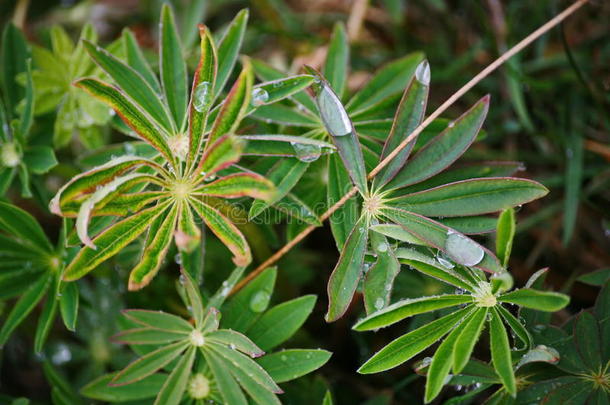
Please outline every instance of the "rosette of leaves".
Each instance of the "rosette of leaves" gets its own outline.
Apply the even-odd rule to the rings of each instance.
[[[181,275],[181,286],[194,323],[169,313],[139,310],[127,310],[124,315],[132,321],[134,328],[126,330],[115,336],[116,341],[129,344],[142,356],[119,372],[103,376],[84,387],[82,392],[86,397],[113,402],[148,399],[157,396],[154,403],[167,405],[182,403],[183,398],[188,403],[202,404],[206,401],[236,405],[250,403],[246,396],[259,405],[280,404],[276,395],[283,392],[277,384],[297,378],[322,366],[331,355],[327,351],[294,349],[266,355],[262,348],[269,350],[280,344],[300,327],[311,311],[316,297],[305,296],[277,306],[264,313],[269,299],[259,295],[251,306],[251,291],[244,289],[226,304],[227,312],[240,311],[229,316],[230,320],[221,319],[220,313],[213,305],[221,307],[230,289],[244,271],[239,267],[204,307],[200,292],[186,271]],[[284,323],[287,311],[298,311],[296,318],[277,330],[255,327],[244,334],[238,327],[251,319],[248,315],[253,312],[264,325]],[[275,272],[270,269],[246,288],[257,288],[254,293],[264,291],[269,298],[273,288],[269,276]],[[245,296],[247,300],[245,309],[242,302]]]
[[[243,118],[252,107],[251,100],[254,90],[264,91],[269,102],[298,90],[311,81],[309,77],[297,78],[296,86],[270,85],[254,89],[250,63],[245,59],[243,69],[227,96],[214,110],[210,108],[231,71],[229,64],[234,63],[240,37],[225,37],[223,44],[230,40],[231,48],[220,47],[218,52],[214,41],[206,28],[201,26],[201,56],[194,77],[189,101],[186,84],[187,74],[170,7],[165,6],[162,11],[160,35],[160,81],[153,75],[137,73],[134,66],[140,66],[139,71],[147,73],[150,69],[137,50],[128,54],[129,65],[87,42],[84,46],[94,59],[117,82],[117,88],[93,78],[80,79],[76,84],[114,109],[136,136],[156,151],[156,157],[121,156],[74,178],[59,191],[50,204],[52,212],[67,217],[76,217],[77,233],[85,245],[66,269],[65,280],[76,280],[113,255],[144,232],[148,231],[141,262],[130,272],[129,287],[132,291],[147,285],[159,269],[173,238],[180,251],[191,252],[198,244],[201,232],[195,218],[201,218],[206,225],[232,252],[236,265],[247,265],[252,259],[247,241],[237,228],[214,204],[221,198],[253,197],[265,200],[272,198],[275,190],[272,183],[259,175],[231,168],[240,158],[245,147],[244,140],[234,134]],[[87,230],[90,217],[103,215],[127,216],[91,239]]]
[[[393,281],[400,268],[396,254],[387,237],[400,241],[428,247],[444,256],[443,263],[450,267],[470,267],[494,274],[505,272],[505,267],[494,254],[466,235],[487,232],[492,229],[495,219],[486,215],[520,205],[545,195],[548,191],[545,187],[533,181],[505,176],[515,171],[518,165],[511,162],[504,164],[482,164],[444,171],[461,156],[476,138],[488,111],[489,97],[484,97],[458,119],[451,122],[439,135],[418,137],[398,152],[390,162],[378,172],[369,184],[361,146],[357,132],[339,98],[321,74],[317,74],[318,81],[312,86],[320,115],[337,148],[349,177],[343,179],[340,188],[348,191],[353,184],[357,189],[360,211],[352,222],[344,221],[342,226],[349,225],[339,260],[329,280],[329,309],[325,319],[332,322],[345,314],[366,267],[370,267],[366,274],[363,291],[367,313],[381,309],[388,304]],[[423,120],[428,96],[430,69],[426,60],[417,66],[402,97],[379,159],[384,160]],[[364,260],[370,245],[371,260]]]
[[[384,140],[392,125],[392,116],[402,90],[408,83],[416,67],[424,57],[422,53],[416,52],[382,66],[365,85],[353,94],[347,94],[347,82],[350,59],[349,43],[343,24],[339,22],[334,28],[323,67],[323,72],[332,88],[341,101],[345,102],[347,115],[351,118],[361,143],[366,166],[370,169],[376,164],[382,151]],[[337,154],[328,156],[328,162],[314,164],[325,150],[315,145],[303,147],[297,144],[296,159],[281,159],[266,169],[265,176],[277,184],[278,192],[272,204],[255,200],[249,212],[250,218],[255,218],[271,206],[302,222],[291,221],[288,233],[294,235],[300,227],[307,225],[321,225],[315,216],[302,217],[301,212],[314,212],[313,208],[325,204],[331,205],[340,199],[347,189],[343,188],[343,180],[348,177]],[[281,131],[289,134],[297,132],[308,138],[328,142],[331,138],[328,130],[318,113],[315,103],[307,94],[297,93],[280,103],[263,106],[253,113],[253,117],[264,123],[279,125]],[[352,218],[339,213],[332,216],[330,222],[337,244],[341,247],[345,237],[344,228],[350,225]],[[286,77],[284,73],[259,60],[253,60],[255,74],[262,80],[276,80]],[[353,213],[353,199],[347,203],[344,211]],[[317,193],[312,190],[326,188],[326,193]],[[301,209],[286,210],[286,208],[299,205]]]
[[[14,331],[39,304],[43,302],[42,309],[35,332],[34,345],[36,352],[41,352],[50,330],[54,323],[58,310],[64,323],[69,330],[75,330],[79,300],[79,293],[76,283],[63,283],[61,279],[64,268],[64,262],[69,253],[64,249],[64,237],[60,236],[57,246],[53,246],[38,223],[29,213],[8,203],[0,202],[0,300],[7,300],[18,297],[14,305],[3,321],[0,330],[0,346],[4,345]]]
[[[4,29],[2,36],[1,62],[2,60],[0,110],[0,196],[4,195],[17,175],[21,184],[21,193],[23,197],[32,197],[30,174],[41,174],[45,173],[57,164],[53,149],[37,139],[33,139],[31,132],[35,102],[31,68],[30,50],[22,32],[10,22]],[[20,86],[16,80],[19,75],[25,75],[25,86]]]
[[[396,253],[402,262],[425,274],[436,278],[456,288],[459,293],[400,300],[367,316],[356,323],[353,328],[359,331],[375,330],[392,325],[412,316],[436,310],[459,307],[447,314],[392,341],[363,364],[358,371],[365,374],[382,372],[400,365],[442,339],[427,369],[425,401],[430,402],[439,394],[451,370],[455,376],[463,371],[469,361],[474,348],[485,326],[489,329],[490,349],[493,369],[504,390],[514,398],[517,392],[513,363],[526,363],[550,351],[534,346],[532,336],[520,320],[509,311],[508,305],[548,312],[553,312],[563,308],[569,303],[569,297],[562,294],[535,289],[528,283],[525,288],[512,290],[512,278],[505,272],[488,278],[478,269],[465,266],[456,266],[449,270],[415,249],[402,248]],[[509,258],[515,226],[513,210],[503,212],[498,227],[497,254],[503,258]],[[506,328],[513,333],[513,351]]]
[[[61,26],[53,26],[50,31],[51,49],[36,45],[32,45],[32,55],[34,66],[32,75],[35,91],[36,104],[34,110],[34,115],[40,115],[52,112],[56,113],[53,135],[53,144],[58,148],[67,145],[74,135],[78,135],[81,142],[89,148],[98,147],[102,144],[103,138],[101,126],[107,124],[111,118],[113,111],[99,101],[87,95],[82,89],[72,86],[73,81],[84,76],[101,78],[104,72],[88,58],[83,41],[97,42],[97,34],[91,24],[86,24],[81,31],[79,41],[75,44]],[[118,46],[114,44],[110,47],[115,50]]]

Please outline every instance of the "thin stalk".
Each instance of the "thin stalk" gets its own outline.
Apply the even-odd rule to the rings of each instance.
[[[578,0],[530,34],[520,42],[504,53],[464,85],[431,114],[384,159],[369,173],[368,179],[372,179],[386,166],[414,139],[430,124],[467,92],[513,56],[528,46],[534,41],[549,31],[586,4],[589,0]],[[232,289],[231,294],[235,293],[253,279],[265,269],[276,262],[314,230],[316,226],[310,225],[301,232],[293,239],[253,270]],[[358,188],[354,187],[320,217],[322,223],[357,193]]]

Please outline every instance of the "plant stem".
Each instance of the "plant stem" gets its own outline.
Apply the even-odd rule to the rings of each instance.
[[[547,22],[500,56],[464,85],[431,114],[384,159],[369,173],[368,179],[372,179],[387,165],[414,139],[431,123],[467,92],[513,56],[528,46],[534,41],[556,26],[588,2],[588,0],[578,0]],[[317,227],[310,225],[284,246],[257,267],[239,282],[231,292],[231,296],[253,279],[265,269],[276,262]],[[332,206],[319,218],[322,223],[357,193],[357,188],[353,187],[350,191],[343,196],[339,201]]]

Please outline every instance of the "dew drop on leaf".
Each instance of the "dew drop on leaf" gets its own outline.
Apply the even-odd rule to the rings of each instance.
[[[210,82],[204,81],[197,85],[194,91],[193,104],[195,110],[199,112],[203,112],[209,105],[212,99],[212,95],[210,89]]]
[[[352,130],[351,122],[345,109],[338,98],[326,84],[322,84],[318,93],[316,99],[321,117],[329,133],[333,136],[344,136],[349,134]]]
[[[484,256],[484,251],[477,243],[461,234],[449,231],[445,243],[445,249],[448,255],[456,262],[465,266],[473,266],[481,262]]]
[[[174,259],[176,263],[176,264],[181,265],[182,263],[182,258],[180,253],[177,253],[174,258]],[[182,280],[181,281],[182,283]]]
[[[270,294],[265,291],[259,291],[252,295],[250,302],[250,309],[254,312],[258,312],[256,313],[262,312],[266,309],[269,303],[270,298]]]
[[[447,269],[451,269],[455,267],[453,263],[447,258],[445,254],[439,251],[436,257],[437,262],[443,267]]]
[[[295,152],[296,158],[303,162],[311,162],[315,161],[320,157],[321,153],[321,149],[319,145],[309,144],[304,144],[296,142],[290,142]]]
[[[430,77],[431,77],[429,64],[427,60],[423,60],[417,67],[415,73],[415,77],[417,81],[426,86],[428,86],[430,82]]]
[[[265,89],[261,88],[255,88],[252,92],[251,100],[251,104],[255,107],[257,107],[265,104],[269,99],[269,95],[267,91]]]
[[[375,301],[374,305],[375,309],[379,310],[383,308],[384,306],[384,302],[383,298],[377,298]]]
[[[377,250],[379,252],[386,252],[388,249],[388,244],[384,242],[383,242],[379,244],[378,243],[376,251]]]

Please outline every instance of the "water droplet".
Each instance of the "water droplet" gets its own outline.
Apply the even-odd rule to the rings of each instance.
[[[281,355],[280,357],[283,362],[284,360],[284,362],[288,360],[286,355]]]
[[[374,305],[375,309],[379,310],[383,308],[385,303],[383,298],[377,298],[375,301]]]
[[[51,362],[56,365],[60,365],[69,362],[72,358],[72,354],[69,348],[66,344],[61,343],[58,344],[55,352],[51,356]]]
[[[436,256],[436,259],[439,264],[443,267],[447,269],[451,269],[455,267],[454,265],[447,257],[443,252],[439,251]]]
[[[321,149],[319,145],[309,144],[304,144],[296,142],[290,142],[295,152],[296,158],[303,162],[311,162],[315,161],[320,157],[321,153]]]
[[[230,343],[229,346],[230,349],[234,350],[236,349],[236,345],[232,343]]]
[[[455,124],[454,121],[450,121],[447,125],[448,128],[453,128]]]
[[[378,245],[376,250],[379,252],[386,252],[388,249],[388,244],[384,242],[383,242]]]
[[[269,95],[267,91],[265,89],[261,88],[256,88],[252,91],[251,100],[251,104],[256,107],[263,105],[269,100]]]
[[[352,131],[352,124],[345,109],[336,95],[326,84],[322,84],[319,89],[316,99],[318,108],[322,119],[328,132],[333,136],[344,136],[350,134]]]
[[[385,289],[386,291],[390,291],[392,289],[392,285],[393,284],[389,283],[385,285]]]
[[[429,64],[427,60],[423,60],[417,67],[415,73],[415,78],[422,84],[426,86],[430,85],[430,68]]]
[[[180,253],[177,253],[174,258],[174,261],[177,263],[175,264],[181,265],[182,263],[182,257]],[[181,276],[182,278],[184,277],[182,276]],[[183,281],[182,279],[181,282]]]
[[[125,143],[124,146],[125,153],[129,155],[132,155],[136,153],[136,150],[133,144],[129,143]]]
[[[485,253],[481,246],[477,244],[477,243],[461,234],[449,231],[445,243],[445,248],[449,256],[456,262],[465,266],[473,266],[481,262]]]
[[[262,312],[266,309],[269,303],[270,298],[270,294],[265,291],[259,291],[252,295],[250,302],[250,309],[254,312],[258,312],[256,313]]]
[[[193,105],[196,111],[203,112],[209,105],[211,101],[212,97],[210,86],[210,82],[204,81],[197,85],[194,91],[193,101]]]

